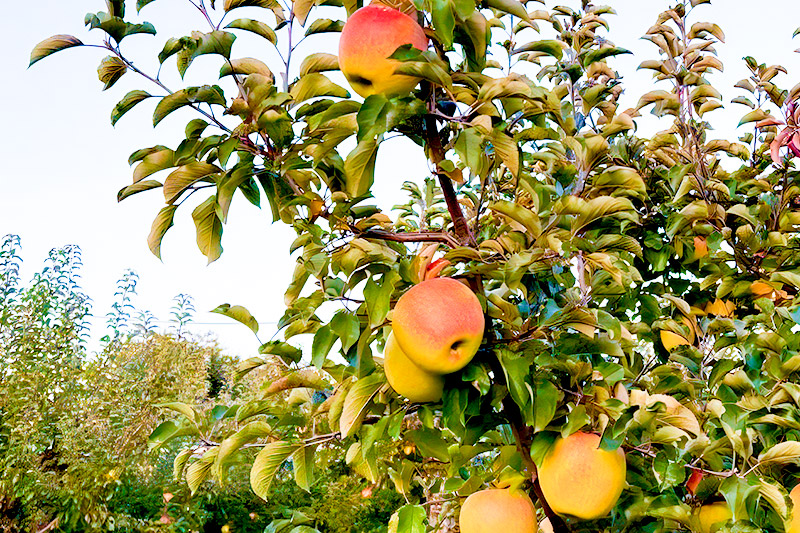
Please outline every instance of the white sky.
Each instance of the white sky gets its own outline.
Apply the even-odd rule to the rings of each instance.
[[[23,277],[26,281],[40,267],[50,248],[77,243],[83,250],[83,287],[94,303],[93,348],[103,329],[118,279],[126,268],[133,268],[140,275],[136,305],[167,321],[173,296],[182,292],[192,295],[197,309],[195,331],[212,331],[229,354],[255,356],[259,343],[245,327],[207,311],[224,302],[246,306],[262,324],[260,340],[268,341],[275,331],[274,323],[283,313],[283,292],[290,279],[294,261],[287,253],[294,231],[280,223],[272,224],[269,208],[258,210],[238,195],[234,201],[224,233],[222,258],[208,266],[196,246],[190,206],[181,208],[162,245],[163,263],[152,255],[145,244],[152,219],[163,205],[163,195],[151,190],[117,204],[116,192],[132,180],[126,157],[136,149],[157,144],[177,147],[190,112],[175,112],[154,130],[150,119],[154,102],[142,103],[112,127],[108,118],[113,105],[131,89],[156,90],[131,72],[105,93],[95,75],[98,63],[105,55],[101,49],[79,48],[63,51],[26,70],[31,49],[44,38],[61,33],[73,34],[86,43],[100,42],[99,29],[88,33],[82,23],[84,13],[106,10],[103,0],[30,0],[4,3],[0,23],[0,99],[5,105],[0,144],[0,234],[15,233],[22,237]],[[800,56],[792,51],[800,46],[800,37],[793,41],[792,33],[800,23],[794,2],[786,0],[717,0],[710,6],[700,6],[697,18],[716,21],[726,33],[727,43],[717,48],[726,70],[712,79],[723,95],[726,108],[707,115],[719,125],[719,137],[735,140],[731,132],[746,108],[729,101],[742,93],[732,85],[749,73],[740,58],[751,54],[761,62],[783,64],[791,74],[775,80],[787,89],[796,84]],[[635,71],[641,60],[656,58],[656,47],[640,38],[669,2],[657,0],[607,0],[619,13],[609,17],[614,43],[634,51],[635,56],[621,56],[609,61],[625,78],[626,93],[622,108],[635,105],[638,96],[652,87],[650,71]],[[203,18],[186,2],[159,0],[142,10],[142,19],[153,21],[160,34],[127,37],[122,48],[143,70],[154,72],[155,56],[169,37],[184,35],[193,29],[205,30]],[[387,209],[399,200],[397,191],[404,180],[422,181],[427,169],[419,147],[399,138],[382,145],[376,173],[377,203]],[[207,56],[197,59],[188,72],[184,86],[213,83],[220,59]],[[233,57],[254,56],[265,60],[278,73],[279,67],[258,38],[240,37],[234,46]],[[318,51],[335,52],[335,40],[310,38],[302,46],[299,56]],[[182,87],[171,58],[165,64],[162,79],[172,88]],[[263,16],[264,10],[244,10],[227,19]],[[343,19],[343,10],[327,8],[326,17]],[[548,7],[576,2],[548,0]]]

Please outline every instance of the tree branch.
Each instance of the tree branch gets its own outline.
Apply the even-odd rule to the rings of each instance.
[[[425,116],[425,140],[431,161],[436,166],[436,172],[454,227],[455,232],[462,244],[477,245],[473,234],[469,227],[459,204],[452,182],[449,177],[438,171],[440,163],[445,159],[445,152],[441,142],[435,116],[429,114]]]
[[[364,238],[372,238],[395,242],[437,242],[446,244],[452,248],[460,247],[460,243],[452,236],[444,232],[419,232],[397,233],[379,229],[371,229],[361,232],[357,232],[358,236]]]

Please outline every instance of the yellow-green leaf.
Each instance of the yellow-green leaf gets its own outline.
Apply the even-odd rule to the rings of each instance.
[[[266,500],[269,492],[269,488],[279,467],[299,448],[299,445],[283,441],[278,441],[267,444],[257,455],[250,472],[250,479],[251,487],[257,496]]]
[[[70,35],[60,34],[48,38],[42,41],[35,46],[31,53],[29,64],[30,66],[47,56],[64,49],[84,45],[81,41],[75,37]]]

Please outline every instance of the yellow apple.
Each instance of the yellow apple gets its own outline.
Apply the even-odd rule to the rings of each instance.
[[[387,339],[384,354],[384,369],[388,382],[397,393],[407,398],[411,401],[420,403],[440,401],[443,391],[444,381],[443,376],[424,371],[412,362],[403,352],[395,340],[394,336],[391,332]]]
[[[732,513],[726,502],[718,502],[707,504],[700,507],[695,516],[696,526],[700,533],[712,533],[714,524],[722,523],[732,518]]]
[[[415,20],[400,11],[382,4],[371,4],[358,10],[349,17],[341,33],[339,48],[339,66],[354,91],[365,98],[374,94],[395,95],[409,92],[418,84],[419,78],[394,73],[395,67],[401,63],[389,58],[399,46],[410,44],[417,49],[424,50],[428,47],[428,39],[419,25]]]
[[[800,533],[800,484],[797,484],[792,490],[789,495],[793,504],[792,519],[786,533]]]
[[[545,457],[539,469],[539,481],[546,500],[552,509],[558,514],[589,520],[600,518],[607,515],[615,505],[621,494],[625,484],[626,464],[624,453],[621,448],[613,451],[607,451],[599,448],[601,437],[595,433],[577,432],[566,438],[558,439],[553,448]]]
[[[400,297],[393,312],[392,329],[396,340],[403,352],[419,367],[426,371],[438,374],[452,373],[467,365],[479,348],[483,337],[485,321],[483,312],[478,298],[468,287],[453,278],[433,278],[417,284]]]
[[[535,508],[529,497],[523,491],[507,489],[486,489],[472,494],[463,502],[459,517],[459,525],[461,533],[534,533],[538,530]]]

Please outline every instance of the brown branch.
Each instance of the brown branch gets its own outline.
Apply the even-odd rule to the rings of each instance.
[[[425,115],[425,140],[428,150],[428,155],[435,166],[437,175],[454,227],[455,232],[462,244],[467,244],[471,246],[476,246],[476,242],[473,234],[468,225],[457,198],[452,182],[449,177],[438,171],[441,162],[445,159],[445,155],[435,117],[431,115]]]
[[[570,529],[560,516],[554,512],[546,500],[540,485],[536,466],[531,457],[530,445],[532,438],[531,428],[522,422],[522,417],[518,407],[508,395],[503,402],[503,408],[508,414],[509,421],[516,443],[517,449],[523,461],[524,468],[533,484],[532,489],[533,494],[540,503],[544,512],[551,524],[554,533],[570,533]]]
[[[570,529],[561,517],[552,510],[542,492],[538,478],[537,468],[531,456],[531,444],[533,436],[532,428],[524,423],[520,409],[508,394],[502,401],[503,410],[511,428],[515,441],[517,450],[522,460],[526,476],[532,483],[533,496],[540,502],[542,509],[550,522],[554,533],[570,533]],[[494,375],[498,377],[503,382],[505,374],[498,357],[491,357],[488,361]]]
[[[397,233],[379,229],[371,229],[364,231],[355,231],[360,238],[371,238],[403,243],[410,242],[437,242],[446,244],[452,248],[460,247],[460,243],[452,236],[444,232],[417,232]]]

